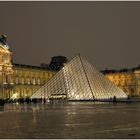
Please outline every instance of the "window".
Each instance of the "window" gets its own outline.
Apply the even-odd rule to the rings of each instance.
[[[28,86],[30,83],[30,78],[28,78],[27,80]]]
[[[37,84],[36,83],[36,79],[34,78],[31,80],[33,81],[33,85]]]
[[[21,80],[21,84],[24,84],[24,77],[22,77]]]
[[[21,89],[21,93],[20,96],[23,97],[24,95],[24,89]]]
[[[42,84],[41,83],[40,78],[38,78],[38,85]]]
[[[9,78],[7,74],[6,77],[6,83],[9,83]]]
[[[17,76],[15,79],[15,83],[18,84],[18,82],[19,78]]]
[[[17,74],[17,70],[15,70],[16,75]]]
[[[0,66],[0,71],[2,71],[2,66]]]

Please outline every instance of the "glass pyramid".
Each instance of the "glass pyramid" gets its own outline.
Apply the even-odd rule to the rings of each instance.
[[[115,97],[120,99],[123,98],[127,98],[127,96],[123,91],[110,81],[91,64],[86,60],[79,55],[81,54],[79,54],[75,57],[69,62],[55,75],[43,86],[33,94],[31,98],[44,98],[48,99],[57,98],[65,98],[69,100],[103,100],[113,98]]]

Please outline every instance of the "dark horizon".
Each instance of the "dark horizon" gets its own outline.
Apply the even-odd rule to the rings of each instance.
[[[13,53],[13,57],[14,63],[40,66],[40,63],[50,63],[51,57],[60,55],[65,56],[70,60],[73,57],[78,53],[79,53],[84,57],[91,63],[96,67],[101,70],[106,68],[111,69],[115,69],[130,68],[135,67],[139,65],[140,55],[139,56],[140,46],[139,34],[140,30],[140,17],[139,19],[140,11],[140,2],[135,2],[129,1],[123,2],[117,1],[107,2],[95,1],[85,2],[87,1],[75,2],[53,2],[49,1],[39,2],[0,2],[0,13],[1,21],[0,34],[7,34],[7,41]]]

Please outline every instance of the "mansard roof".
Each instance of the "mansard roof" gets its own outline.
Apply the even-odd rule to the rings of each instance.
[[[30,69],[43,70],[51,71],[52,70],[50,70],[47,68],[45,68],[40,66],[36,66],[24,64],[21,64],[13,63],[13,66],[16,68],[23,68]],[[52,71],[52,72],[53,72],[54,71]]]
[[[109,69],[101,70],[100,72],[104,74],[108,74],[111,73],[109,74],[114,73],[123,73],[134,72],[136,70],[140,70],[140,64],[139,66],[130,68],[116,69]]]

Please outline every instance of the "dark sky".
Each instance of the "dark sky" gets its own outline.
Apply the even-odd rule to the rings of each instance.
[[[80,53],[90,62],[99,69],[110,68],[116,69],[128,67],[132,67],[136,66],[140,64],[140,2],[94,2],[96,1],[84,2],[51,2],[45,1],[47,2],[0,2],[0,34],[6,34],[8,38],[8,42],[11,49],[13,53],[14,62],[18,63],[35,65],[39,65],[41,62],[48,63],[50,62],[52,56],[62,55],[68,57],[69,59],[76,55],[76,53]]]

